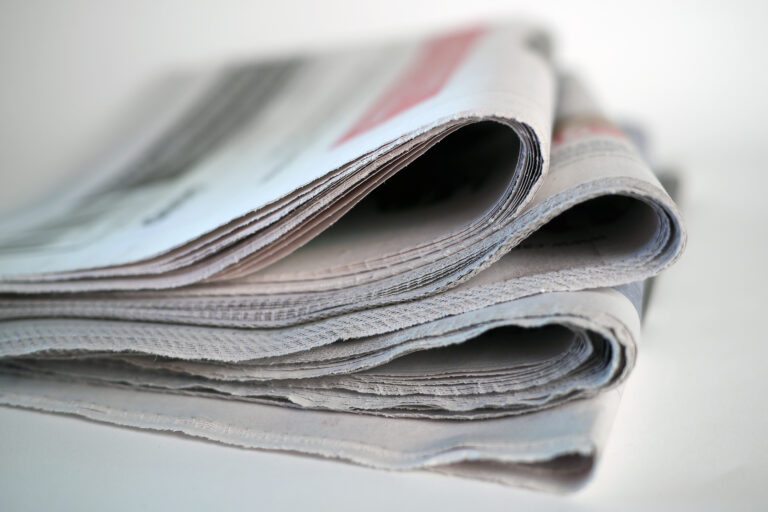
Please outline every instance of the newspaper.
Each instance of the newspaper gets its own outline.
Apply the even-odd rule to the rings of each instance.
[[[433,262],[430,254],[418,256],[393,249],[392,258],[404,258],[401,266],[385,260],[382,243],[394,245],[408,238],[413,230],[428,231],[422,224],[432,227],[448,218],[433,211],[407,211],[372,219],[366,208],[350,216],[349,223],[339,222],[317,239],[264,270],[236,279],[160,291],[18,297],[0,298],[0,319],[51,316],[106,318],[120,320],[184,323],[237,327],[282,327],[315,319],[428,296],[454,288],[458,300],[477,293],[479,285],[504,283],[514,297],[541,291],[572,290],[638,281],[658,273],[678,256],[685,241],[676,207],[627,138],[604,120],[577,80],[568,77],[561,82],[562,111],[558,118],[548,177],[522,211],[505,227],[484,235],[466,250],[442,249]],[[476,279],[464,282],[498,258],[502,259]],[[440,209],[449,210],[457,206],[448,200]],[[612,222],[592,222],[602,215]],[[475,259],[477,248],[486,256]]]
[[[587,478],[602,447],[619,397],[616,387],[629,370],[628,362],[634,360],[639,324],[637,313],[629,299],[614,289],[550,293],[514,300],[474,315],[439,325],[435,332],[456,332],[460,325],[474,325],[477,331],[490,332],[499,325],[524,327],[530,331],[498,330],[496,338],[469,337],[465,353],[471,353],[473,343],[486,344],[509,357],[502,360],[475,355],[466,367],[463,360],[451,366],[444,356],[422,368],[407,363],[387,370],[387,364],[377,367],[392,375],[413,373],[448,379],[471,370],[477,373],[470,383],[495,387],[514,382],[524,395],[527,386],[539,394],[528,401],[528,414],[518,414],[523,401],[515,402],[513,393],[472,390],[449,396],[458,405],[479,406],[468,416],[460,411],[451,415],[448,408],[408,406],[402,410],[377,411],[386,418],[351,412],[325,412],[313,396],[288,395],[297,402],[295,406],[246,394],[254,388],[241,384],[245,393],[232,400],[232,386],[223,391],[199,385],[189,389],[173,388],[172,373],[157,374],[153,380],[144,380],[139,373],[115,374],[99,365],[58,364],[61,360],[12,364],[0,373],[0,403],[79,415],[95,420],[143,428],[174,431],[240,446],[305,453],[338,458],[374,467],[396,470],[423,469],[555,491],[577,489]],[[565,331],[586,333],[610,346],[610,358],[596,368],[586,363],[558,379],[552,378],[577,351],[558,354],[553,345],[563,345]],[[520,336],[541,341],[548,347],[528,347],[529,352],[519,359],[521,349],[504,350]],[[438,347],[457,342],[445,336],[433,342]],[[557,407],[539,407],[548,400]],[[140,378],[140,387],[129,380]],[[111,386],[102,385],[104,379],[111,381]],[[435,349],[418,348],[426,353]]]
[[[555,72],[545,34],[535,28],[516,26],[473,28],[421,41],[241,66],[182,80],[177,98],[96,174],[57,199],[6,219],[0,237],[0,403],[79,415],[109,423],[180,432],[240,446],[310,453],[388,469],[423,469],[550,490],[570,489],[585,483],[601,450],[623,383],[636,362],[643,283],[678,259],[686,243],[679,211],[629,139],[606,118],[579,79]]]
[[[469,137],[483,156],[494,150],[483,143],[484,132],[491,131],[497,145],[509,145],[492,176],[496,180],[472,195],[478,226],[464,226],[470,215],[461,215],[451,223],[412,234],[413,243],[396,249],[424,259],[454,245],[476,261],[484,255],[476,245],[487,235],[514,216],[540,183],[549,150],[555,83],[545,58],[527,48],[538,33],[521,27],[507,30],[471,29],[426,41],[268,64],[228,70],[211,79],[192,106],[183,111],[169,129],[130,160],[110,180],[91,187],[66,205],[35,215],[33,226],[14,220],[1,240],[2,291],[39,292],[164,288],[210,279],[218,280],[251,274],[295,250],[346,212],[370,190],[442,140],[450,147]],[[216,135],[221,139],[204,155],[189,155]],[[482,120],[486,125],[456,133]],[[241,112],[245,102],[251,112]]]

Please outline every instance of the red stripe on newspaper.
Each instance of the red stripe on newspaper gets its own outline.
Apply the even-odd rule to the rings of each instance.
[[[437,94],[444,86],[463,60],[473,43],[486,29],[477,27],[438,37],[426,42],[415,59],[408,68],[345,134],[332,145],[336,146],[373,128]]]

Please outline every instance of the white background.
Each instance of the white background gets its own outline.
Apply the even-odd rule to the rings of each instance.
[[[550,496],[435,475],[385,473],[317,459],[236,449],[175,436],[133,431],[57,416],[0,407],[0,508],[6,510],[49,509],[97,510],[258,508],[263,509],[394,509],[438,506],[442,509],[528,509],[532,505],[553,509],[765,508],[768,504],[768,397],[768,350],[762,323],[768,301],[768,227],[766,146],[768,111],[768,2],[609,2],[393,1],[142,1],[118,2],[90,1],[0,2],[0,210],[13,208],[50,191],[84,168],[120,125],[130,121],[130,105],[147,85],[171,68],[205,65],[240,58],[372,40],[477,21],[524,16],[552,27],[561,61],[585,76],[612,115],[641,121],[650,131],[655,155],[684,174],[683,206],[691,235],[686,256],[659,280],[647,320],[638,366],[629,380],[607,450],[591,484],[574,496]]]

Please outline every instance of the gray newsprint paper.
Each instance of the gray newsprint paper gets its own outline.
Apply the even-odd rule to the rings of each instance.
[[[90,357],[63,357],[8,360],[0,376],[0,403],[72,414],[121,425],[179,432],[239,446],[316,454],[392,470],[424,469],[550,490],[576,489],[590,474],[603,445],[619,397],[617,388],[633,365],[639,328],[638,314],[630,300],[613,288],[589,291],[544,293],[506,302],[459,317],[439,320],[423,326],[433,336],[413,339],[419,332],[408,333],[398,341],[383,340],[384,351],[358,355],[367,371],[338,369],[326,377],[264,380],[258,369],[200,363],[189,366],[135,364],[152,371],[129,371],[131,364],[117,358],[115,368],[103,363],[104,353]],[[344,383],[338,376],[357,377]]]
[[[144,128],[89,177],[46,203],[11,215],[0,223],[0,400],[2,404],[77,415],[108,423],[181,433],[245,447],[306,453],[394,470],[428,470],[546,490],[572,490],[587,481],[605,441],[623,384],[636,362],[644,282],[674,262],[684,249],[686,237],[679,211],[631,141],[603,115],[581,80],[555,70],[545,33],[526,25],[472,28],[423,40],[238,66],[177,79],[175,100],[150,115]]]

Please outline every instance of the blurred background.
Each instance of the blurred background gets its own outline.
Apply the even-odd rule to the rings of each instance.
[[[355,509],[362,503],[374,509],[430,504],[444,509],[483,505],[487,510],[523,506],[622,509],[755,507],[768,501],[768,450],[764,439],[768,426],[766,362],[768,355],[761,322],[768,299],[768,176],[765,154],[768,78],[768,1],[659,1],[627,2],[459,0],[195,1],[1,0],[0,15],[0,211],[15,208],[61,185],[80,172],[131,117],[131,106],[148,86],[171,70],[209,66],[228,61],[344,46],[451,28],[466,23],[524,18],[550,28],[559,63],[584,75],[610,116],[646,127],[655,160],[682,173],[682,204],[689,228],[689,247],[679,264],[659,279],[646,321],[638,365],[627,384],[611,440],[593,483],[577,496],[565,499],[433,476],[383,473],[310,459],[222,448],[199,442],[99,426],[69,418],[4,409],[0,414],[0,494],[13,505],[49,508],[75,503],[114,509],[116,495],[126,510],[152,505],[204,507],[267,504],[299,507]]]

